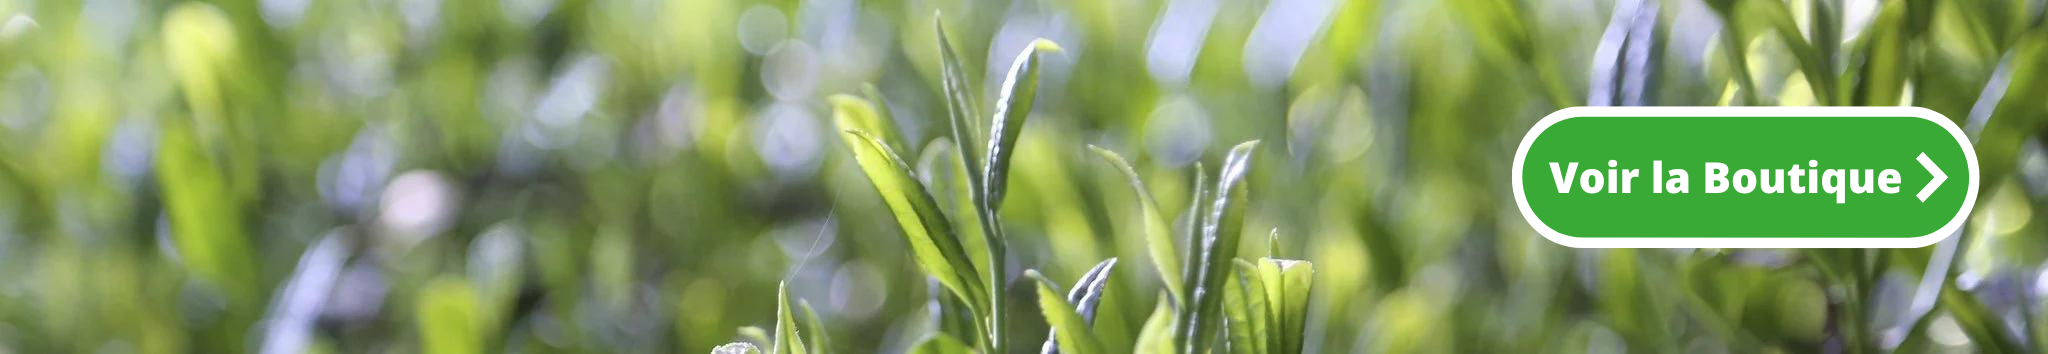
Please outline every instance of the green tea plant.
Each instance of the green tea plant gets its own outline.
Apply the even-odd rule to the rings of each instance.
[[[918,353],[1014,352],[1018,346],[1010,332],[1005,289],[1015,280],[1006,272],[1008,245],[998,212],[1007,189],[1011,159],[1036,95],[1041,56],[1061,50],[1052,41],[1037,39],[1019,53],[1010,68],[985,136],[963,69],[941,25],[935,23],[941,60],[941,80],[953,141],[987,141],[985,145],[959,144],[956,166],[965,170],[967,205],[949,213],[933,195],[946,195],[933,185],[950,182],[929,170],[922,180],[893,148],[904,145],[870,88],[867,98],[841,94],[830,99],[846,145],[900,226],[918,267],[946,290],[939,316],[951,321],[912,349]],[[1313,266],[1307,261],[1266,257],[1254,262],[1238,258],[1247,195],[1246,182],[1258,141],[1247,141],[1230,150],[1213,186],[1204,183],[1208,175],[1199,165],[1186,220],[1177,235],[1136,171],[1117,153],[1095,146],[1087,147],[1127,179],[1137,196],[1148,252],[1165,287],[1131,350],[1146,353],[1301,353]],[[1022,272],[1035,290],[1039,311],[1050,328],[1040,352],[1078,354],[1111,353],[1093,326],[1118,261],[1114,256],[1097,263],[1068,288],[1031,268]],[[790,318],[786,289],[781,296],[774,338],[754,338],[776,354],[823,352],[822,336],[805,336],[802,328],[816,329],[816,321],[800,322]],[[723,345],[713,351],[747,353],[759,350],[748,342]],[[978,224],[980,239],[964,238],[957,224]],[[1277,229],[1268,240],[1279,250]],[[943,150],[927,149],[927,159]],[[973,338],[953,337],[964,332]]]

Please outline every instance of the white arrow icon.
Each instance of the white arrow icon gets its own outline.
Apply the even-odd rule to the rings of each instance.
[[[1916,159],[1925,169],[1933,175],[1933,179],[1917,193],[1917,197],[1923,202],[1949,177],[1946,174],[1939,170],[1937,166],[1930,160],[1926,154],[1921,153]]]

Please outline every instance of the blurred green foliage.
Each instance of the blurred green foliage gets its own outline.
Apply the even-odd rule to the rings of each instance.
[[[1278,231],[1278,242],[1240,239],[1238,255],[1281,255],[1315,262],[1301,347],[1304,352],[2041,352],[2048,347],[2048,224],[2032,223],[2048,210],[2048,31],[2042,2],[2015,0],[1139,0],[1135,1],[573,0],[0,0],[0,352],[703,352],[735,340],[773,349],[790,321],[809,351],[946,353],[979,346],[974,319],[943,316],[969,307],[921,272],[899,224],[840,138],[835,108],[873,111],[869,127],[948,213],[978,213],[981,168],[956,156],[989,156],[980,128],[954,133],[948,114],[998,111],[1002,72],[1035,37],[1060,42],[1062,52],[1044,57],[1027,125],[1016,126],[997,226],[970,220],[953,225],[970,264],[1001,264],[985,291],[1010,307],[1008,351],[1035,351],[1048,331],[1038,307],[1042,284],[1072,285],[1103,259],[1152,260],[1161,232],[1180,234],[1199,222],[1197,165],[1222,163],[1232,143],[1260,139],[1236,235]],[[1983,196],[1963,233],[1931,248],[1894,250],[1572,250],[1542,240],[1520,220],[1505,186],[1515,141],[1544,113],[1575,105],[1912,105],[1934,109],[1966,127],[1982,162]],[[1164,281],[1159,264],[1113,267],[1091,324],[1102,348],[1172,348],[1173,301],[1191,282]],[[1101,160],[1090,144],[1129,158],[1127,171]],[[940,42],[959,57],[959,67],[943,65]],[[988,229],[1004,233],[992,255]]]

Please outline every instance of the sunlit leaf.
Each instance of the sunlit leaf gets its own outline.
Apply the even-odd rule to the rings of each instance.
[[[1060,293],[1056,288],[1057,285],[1046,279],[1035,270],[1026,270],[1025,276],[1035,282],[1041,311],[1052,330],[1057,343],[1057,353],[1084,354],[1103,353],[1101,346],[1095,337],[1091,326]]]
[[[1161,293],[1152,312],[1142,326],[1136,341],[1135,353],[1156,354],[1178,353],[1176,346],[1177,341],[1173,331],[1175,321],[1174,314],[1173,302],[1169,294]]]
[[[772,348],[774,354],[805,354],[809,352],[803,341],[799,328],[799,324],[796,320],[791,307],[787,289],[787,283],[783,283],[778,287],[776,332]]]
[[[1126,178],[1136,194],[1141,210],[1141,221],[1145,235],[1148,250],[1154,264],[1169,292],[1177,294],[1182,292],[1183,287],[1180,276],[1181,262],[1177,245],[1172,229],[1159,206],[1139,176],[1123,157],[1110,150],[1090,145],[1090,149],[1107,162]]]
[[[982,169],[982,148],[977,144],[983,140],[981,122],[976,102],[973,98],[973,86],[969,84],[966,72],[952,46],[942,21],[934,17],[933,26],[937,36],[941,61],[941,88],[949,121],[952,140],[958,143],[967,170],[978,172]],[[978,194],[981,188],[979,179],[970,178],[971,190]]]
[[[469,283],[460,278],[444,277],[435,279],[421,288],[416,304],[415,320],[419,327],[421,342],[420,352],[433,353],[483,353],[485,333],[475,291]]]
[[[1215,196],[1201,227],[1201,238],[1191,242],[1200,246],[1200,251],[1192,253],[1196,262],[1189,263],[1195,267],[1186,305],[1180,311],[1180,320],[1175,329],[1181,339],[1180,350],[1191,353],[1207,352],[1216,341],[1215,334],[1221,321],[1222,299],[1238,248],[1246,198],[1245,181],[1250,169],[1252,154],[1259,142],[1250,141],[1238,145],[1231,150],[1219,175],[1215,190]]]
[[[942,334],[934,334],[928,336],[913,347],[907,352],[913,354],[967,354],[974,353],[973,349],[965,343],[953,337]]]
[[[1266,292],[1268,323],[1267,331],[1270,351],[1276,353],[1302,353],[1309,297],[1312,287],[1314,275],[1313,265],[1308,261],[1267,258],[1258,263],[1259,279],[1265,283],[1263,288]]]
[[[911,177],[905,163],[883,143],[858,130],[848,130],[841,134],[849,148],[853,151],[861,167],[894,216],[912,250],[915,261],[927,275],[937,278],[940,283],[971,305],[986,303],[983,297],[985,286],[977,269],[934,200],[917,180]]]
[[[772,347],[774,343],[773,335],[768,332],[768,330],[757,326],[745,326],[738,328],[736,332],[737,336],[745,340],[749,343],[757,343],[761,345],[768,345]]]
[[[863,131],[886,143],[892,151],[902,151],[905,146],[889,117],[878,112],[876,104],[857,96],[841,94],[828,97],[833,109],[834,122],[842,129],[851,129]]]
[[[895,144],[907,144],[892,147],[896,148],[904,148],[911,147],[912,141],[905,141],[900,132],[894,129],[896,116],[884,95],[872,84],[863,84],[860,91],[861,97],[872,105],[878,125],[886,125],[890,134],[885,140]]]
[[[1075,305],[1077,311],[1083,319],[1093,323],[1096,314],[1104,295],[1113,270],[1117,262],[1117,258],[1109,258],[1097,264],[1084,274],[1067,295],[1066,300]]]
[[[182,92],[186,102],[204,129],[219,129],[227,109],[224,105],[226,81],[233,77],[229,73],[240,65],[237,54],[239,46],[234,24],[222,10],[209,3],[190,2],[177,4],[164,15],[162,29],[164,57]]]
[[[989,131],[985,162],[982,172],[986,207],[992,209],[1001,205],[1006,188],[1011,156],[1035,101],[1042,54],[1059,52],[1060,48],[1051,41],[1040,39],[1033,42],[1017,55],[1003,84],[997,103],[994,119]]]
[[[1178,307],[1186,307],[1190,297],[1189,292],[1193,291],[1190,287],[1200,282],[1199,276],[1200,264],[1199,260],[1202,250],[1202,227],[1208,218],[1208,211],[1214,196],[1213,188],[1209,183],[1206,170],[1203,164],[1198,161],[1195,165],[1194,183],[1189,195],[1189,201],[1177,230],[1184,235],[1183,255],[1188,261],[1182,263],[1182,267],[1177,275],[1183,287],[1177,292],[1169,293]],[[1177,318],[1180,312],[1176,312]]]
[[[980,324],[976,310],[957,296],[945,296],[943,286],[934,286],[932,296],[932,302],[936,303],[939,334],[960,338],[970,338],[976,341],[987,340],[981,337]]]
[[[181,124],[174,123],[165,130],[156,150],[157,179],[163,194],[163,203],[173,242],[183,263],[200,279],[224,290],[238,301],[252,301],[255,276],[251,262],[253,257],[239,212],[239,204],[234,200],[223,168],[208,154],[191,129]]]
[[[1092,326],[1095,322],[1096,314],[1102,302],[1111,273],[1116,263],[1117,258],[1110,258],[1099,263],[1084,274],[1069,291],[1065,298],[1068,303],[1073,304],[1082,320]],[[1042,353],[1052,354],[1061,353],[1058,349],[1058,333],[1050,333],[1047,338],[1046,343],[1042,348]]]
[[[1230,352],[1240,354],[1262,354],[1271,352],[1267,335],[1269,317],[1265,283],[1256,265],[1241,259],[1235,259],[1233,263],[1234,272],[1226,284],[1223,307],[1226,320],[1226,329]]]

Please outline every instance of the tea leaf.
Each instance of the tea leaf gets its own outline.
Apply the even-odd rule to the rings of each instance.
[[[941,334],[934,334],[927,337],[909,350],[908,353],[915,354],[967,354],[974,353],[973,349],[963,342],[953,337]]]
[[[863,83],[860,89],[860,97],[871,103],[879,121],[886,123],[893,127],[895,115],[884,95],[881,93],[877,87],[870,83]],[[910,142],[905,141],[906,144]]]
[[[917,180],[911,177],[904,162],[884,144],[860,130],[846,130],[842,135],[864,172],[891,211],[911,247],[916,262],[927,275],[937,278],[941,284],[978,309],[986,303],[982,297],[985,287],[976,268],[934,200]]]
[[[887,116],[879,114],[875,105],[868,100],[855,96],[843,94],[836,94],[828,98],[832,105],[835,124],[844,129],[856,129],[869,133],[879,140],[886,143],[893,151],[906,151],[902,142],[892,123]]]
[[[1083,276],[1070,291],[1066,298],[1071,303],[1075,304],[1080,315],[1086,320],[1093,324],[1099,304],[1102,299],[1112,272],[1117,262],[1117,258],[1109,258],[1099,263],[1088,271]]]
[[[240,209],[221,163],[207,154],[204,146],[186,124],[168,124],[158,144],[156,162],[158,181],[163,191],[163,201],[173,243],[183,261],[196,277],[224,290],[235,300],[244,301],[255,295],[252,286],[256,276],[250,260],[255,259],[239,213]]]
[[[1010,159],[1035,100],[1040,63],[1040,54],[1059,51],[1059,47],[1051,41],[1039,39],[1027,46],[1014,60],[1000,92],[993,123],[990,128],[985,162],[982,173],[984,200],[984,208],[992,210],[1001,205],[1006,188]]]
[[[732,342],[715,347],[711,350],[711,354],[761,354],[760,349],[751,343],[741,342]]]
[[[938,203],[941,209],[947,213],[956,235],[970,255],[973,264],[988,264],[988,251],[975,204],[971,185],[972,175],[965,170],[961,159],[965,157],[954,150],[958,147],[949,139],[941,137],[928,143],[922,151],[917,164],[918,176]]]
[[[1188,240],[1184,246],[1186,257],[1199,257],[1202,251],[1201,236],[1201,228],[1207,218],[1208,203],[1213,197],[1213,192],[1207,180],[1208,175],[1202,163],[1197,161],[1195,165],[1195,174],[1193,188],[1189,195],[1189,204],[1184,212],[1184,216],[1177,230],[1185,234],[1184,239]],[[1179,307],[1186,307],[1191,286],[1200,282],[1198,278],[1201,263],[1194,263],[1192,259],[1190,263],[1183,263],[1179,276],[1183,287],[1171,294],[1174,302]]]
[[[1227,321],[1225,329],[1228,334],[1229,346],[1231,353],[1248,354],[1261,354],[1270,352],[1267,330],[1269,319],[1265,283],[1257,266],[1241,259],[1235,259],[1233,263],[1235,270],[1233,279],[1229,283],[1224,298],[1224,311]]]
[[[772,337],[767,330],[757,326],[743,326],[736,331],[738,336],[751,343],[763,344],[772,346],[774,341]]]
[[[990,129],[985,161],[980,171],[979,190],[976,208],[981,224],[989,261],[989,278],[993,284],[988,299],[988,351],[1003,352],[1008,346],[1009,341],[1005,286],[1010,283],[1006,272],[1006,249],[1000,221],[996,216],[1005,192],[1010,157],[1035,98],[1040,52],[1055,52],[1059,48],[1050,41],[1039,39],[1018,54],[1002,88],[995,120]]]
[[[235,72],[248,64],[237,55],[240,44],[230,17],[217,6],[206,3],[193,2],[176,4],[162,18],[162,41],[167,68],[175,79],[188,107],[192,110],[201,127],[217,127],[226,124],[224,115],[229,108],[225,100]]]
[[[800,301],[799,304],[803,313],[800,323],[799,331],[809,334],[803,340],[808,344],[809,352],[820,353],[831,353],[829,337],[816,311],[807,301]]]
[[[981,335],[980,329],[981,325],[973,308],[957,296],[946,296],[940,291],[941,287],[933,287],[932,301],[937,304],[938,329],[942,335],[949,335],[955,338],[971,338],[977,340],[985,340]]]
[[[481,327],[482,321],[475,291],[466,280],[455,277],[443,277],[432,280],[420,289],[416,305],[416,319],[420,333],[420,351],[430,353],[482,353],[485,349],[483,342],[486,335]]]
[[[1306,261],[1268,258],[1261,260],[1258,267],[1259,277],[1265,284],[1268,320],[1267,333],[1271,342],[1268,347],[1271,351],[1279,353],[1302,353],[1309,295],[1312,288],[1314,272],[1312,263]]]
[[[1175,321],[1173,302],[1169,294],[1161,293],[1152,312],[1144,323],[1137,338],[1134,352],[1150,354],[1159,353],[1177,353],[1176,344],[1173,329]]]
[[[1207,211],[1201,229],[1201,238],[1192,242],[1200,247],[1200,252],[1192,253],[1199,261],[1194,271],[1186,306],[1180,309],[1180,320],[1175,328],[1182,341],[1181,350],[1190,353],[1207,352],[1214,341],[1212,335],[1217,328],[1227,279],[1237,252],[1244,207],[1243,199],[1247,194],[1244,183],[1249,171],[1253,152],[1258,144],[1256,140],[1240,144],[1231,150],[1219,175],[1215,191],[1216,196]]]
[[[782,283],[778,288],[776,333],[772,347],[774,354],[805,354],[809,351],[805,346],[792,313],[786,283]]]
[[[1040,309],[1053,333],[1052,340],[1056,341],[1057,350],[1047,351],[1072,354],[1085,354],[1102,353],[1101,346],[1094,337],[1087,319],[1083,318],[1060,294],[1051,281],[1046,279],[1035,270],[1026,270],[1025,276],[1034,280],[1037,285]]]
[[[1149,253],[1158,272],[1168,291],[1175,294],[1181,293],[1183,288],[1179,273],[1181,261],[1176,247],[1178,243],[1160,208],[1134,169],[1119,154],[1090,144],[1089,149],[1111,165],[1126,178],[1136,194],[1141,208],[1141,216]]]
[[[952,46],[941,20],[935,17],[933,23],[939,47],[941,62],[941,84],[951,129],[952,139],[959,144],[963,161],[968,171],[981,171],[980,148],[975,142],[983,141],[981,134],[981,120],[972,94],[973,90],[967,79],[966,72]],[[978,194],[981,187],[980,180],[969,177],[970,188]]]
[[[1094,324],[1097,310],[1100,305],[1109,278],[1117,260],[1116,258],[1110,258],[1099,263],[1088,271],[1083,276],[1067,294],[1066,301],[1074,305],[1080,317],[1090,325]],[[1060,352],[1057,345],[1057,333],[1048,334],[1046,343],[1041,351],[1046,354],[1055,354]]]

